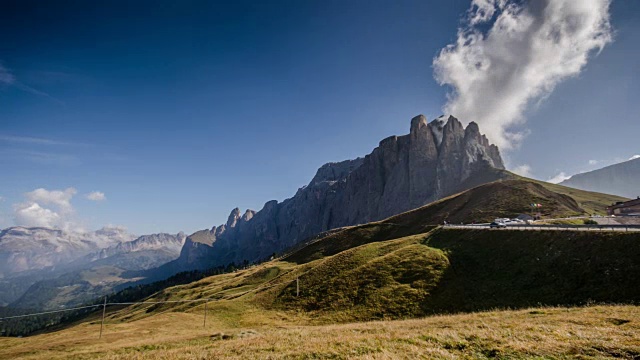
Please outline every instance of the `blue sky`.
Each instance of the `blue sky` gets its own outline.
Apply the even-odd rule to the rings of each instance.
[[[267,200],[284,200],[309,181],[321,164],[365,155],[388,135],[408,133],[410,117],[422,113],[431,119],[442,114],[448,89],[434,80],[432,61],[443,48],[454,41],[470,1],[277,1],[243,2],[183,1],[92,2],[2,1],[0,10],[0,227],[14,225],[16,208],[34,199],[91,230],[107,224],[122,225],[135,233],[191,231],[223,223],[233,207],[260,209]],[[505,155],[511,168],[528,166],[532,175],[540,179],[597,168],[639,153],[640,54],[637,45],[640,32],[640,2],[614,1],[610,9],[615,38],[596,56],[592,56],[580,74],[563,81],[542,101],[526,108],[526,123],[520,125],[529,134]],[[106,195],[103,201],[88,200],[86,194],[97,191]],[[37,188],[63,191],[53,194],[32,193]]]

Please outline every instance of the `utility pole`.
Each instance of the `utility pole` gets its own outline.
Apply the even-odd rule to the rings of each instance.
[[[299,297],[299,277],[297,277],[296,280],[296,297]]]
[[[207,311],[207,309],[208,301],[205,302],[204,313],[204,320],[203,327],[206,327]]]
[[[103,331],[104,322],[106,310],[107,298],[105,295],[104,300],[103,307],[102,320],[101,324],[100,331],[99,339],[102,339],[101,338]]]

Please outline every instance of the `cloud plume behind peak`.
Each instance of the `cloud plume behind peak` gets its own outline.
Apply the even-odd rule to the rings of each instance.
[[[502,0],[473,0],[464,25],[458,29],[457,40],[440,51],[433,61],[434,75],[439,84],[450,86],[448,100],[442,111],[451,113],[467,122],[476,121],[492,141],[505,150],[515,147],[526,134],[526,130],[517,131],[513,128],[525,122],[524,114],[529,104],[549,96],[559,83],[580,73],[586,64],[591,53],[602,50],[605,45],[612,41],[612,31],[609,20],[610,0],[548,0],[517,2]]]

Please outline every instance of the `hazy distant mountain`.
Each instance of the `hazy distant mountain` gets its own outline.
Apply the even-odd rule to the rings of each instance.
[[[618,195],[630,198],[634,198],[640,195],[640,158],[608,166],[601,169],[575,175],[560,184],[580,189],[585,190]]]
[[[237,208],[232,211],[226,224],[197,232],[187,238],[179,259],[157,270],[155,277],[166,276],[182,270],[226,265],[232,262],[240,264],[246,261],[253,262],[289,247],[309,237],[329,229],[379,220],[426,204],[433,201],[471,187],[507,176],[498,148],[488,142],[487,138],[479,132],[478,125],[472,122],[465,128],[456,118],[443,116],[429,123],[423,115],[412,118],[409,135],[392,136],[382,140],[372,153],[362,158],[335,163],[328,163],[321,167],[308,185],[299,189],[293,197],[280,203],[274,200],[267,202],[261,211],[247,210],[243,215]]]
[[[82,234],[47,228],[34,228],[14,227],[0,231],[0,304],[12,303],[19,299],[18,306],[28,304],[37,308],[46,304],[65,305],[110,290],[116,285],[132,279],[121,277],[127,271],[143,270],[156,267],[177,258],[186,237],[182,232],[176,235],[164,234],[145,235],[133,240],[134,236],[119,228],[105,228],[94,232]],[[58,299],[57,287],[66,287],[66,299]]]
[[[38,227],[29,228],[25,227],[12,227],[0,231],[0,279],[22,272],[47,268],[55,268],[59,266],[65,266],[72,261],[89,254],[111,246],[115,246],[121,243],[133,240],[134,236],[127,233],[124,229],[116,227],[104,228],[94,232],[81,233]]]
[[[75,306],[112,292],[119,285],[136,280],[135,271],[144,270],[157,267],[177,258],[186,237],[183,232],[173,235],[164,233],[141,236],[135,240],[118,244],[77,260],[69,266],[76,269],[72,271],[66,272],[56,277],[33,283],[12,306],[36,309],[51,309],[63,306]]]
[[[148,235],[144,235],[132,241],[119,243],[118,244],[101,250],[88,256],[90,262],[104,262],[107,258],[113,264],[115,264],[114,259],[121,258],[127,255],[145,252],[154,252],[161,256],[165,254],[172,259],[178,255],[184,243],[186,236],[181,232],[175,235],[163,233]],[[122,264],[123,268],[132,270],[136,268],[148,268],[148,266],[135,266],[130,263]],[[162,261],[154,261],[162,264]]]

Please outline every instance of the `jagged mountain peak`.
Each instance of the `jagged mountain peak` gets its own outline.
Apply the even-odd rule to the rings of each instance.
[[[362,158],[328,163],[320,167],[308,185],[301,187],[294,196],[281,202],[269,201],[261,210],[241,219],[239,209],[233,210],[226,224],[189,235],[177,264],[176,268],[185,269],[226,265],[232,262],[240,263],[244,260],[254,261],[293,245],[311,236],[330,229],[378,220],[415,208],[465,189],[506,175],[494,169],[504,169],[497,147],[491,145],[481,133],[478,125],[472,122],[465,128],[455,116],[442,116],[429,123],[423,114],[411,118],[409,134],[387,137],[369,154]]]
[[[236,225],[241,216],[240,213],[240,209],[236,207],[231,212],[229,216],[226,224],[226,228],[234,228]]]

